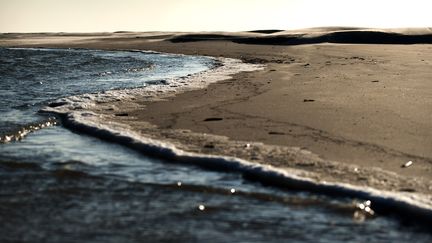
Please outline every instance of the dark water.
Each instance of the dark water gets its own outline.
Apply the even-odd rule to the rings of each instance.
[[[204,242],[389,242],[406,242],[413,239],[419,242],[432,242],[432,237],[427,226],[415,225],[390,217],[378,215],[364,219],[356,217],[356,198],[333,198],[302,192],[292,192],[270,187],[246,180],[236,173],[208,171],[197,167],[171,163],[152,158],[120,146],[70,131],[59,125],[36,131],[18,142],[0,144],[0,242]],[[214,61],[206,58],[131,52],[107,52],[87,50],[12,49],[1,49],[1,111],[0,126],[5,131],[42,119],[35,112],[50,100],[65,96],[111,89],[136,87],[155,80],[166,79],[204,70],[210,67]]]
[[[154,82],[205,70],[214,63],[209,58],[138,52],[124,52],[66,49],[14,49],[0,48],[0,114],[0,134],[5,133],[10,130],[18,128],[28,123],[37,121],[41,118],[33,114],[45,104],[57,98],[80,94],[97,92],[107,90],[140,87]]]

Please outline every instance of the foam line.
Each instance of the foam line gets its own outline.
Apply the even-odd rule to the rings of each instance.
[[[153,85],[143,88],[128,90],[109,91],[96,94],[89,94],[64,98],[56,101],[41,111],[54,113],[60,116],[65,126],[71,129],[86,133],[102,139],[118,143],[145,154],[162,158],[169,161],[197,165],[202,167],[239,173],[251,179],[275,186],[298,190],[304,190],[334,196],[350,197],[371,200],[373,209],[378,213],[387,214],[396,214],[404,217],[423,221],[432,224],[432,202],[423,195],[384,191],[371,188],[351,185],[343,183],[329,183],[316,181],[308,178],[298,176],[289,169],[281,169],[267,165],[254,163],[234,157],[200,154],[183,151],[178,149],[172,144],[144,137],[120,124],[103,121],[99,115],[88,110],[97,103],[115,100],[132,98],[136,95],[148,95],[151,99],[176,93],[204,87],[211,83],[228,78],[235,73],[243,71],[250,71],[262,68],[262,66],[245,64],[238,60],[223,58],[217,59],[223,64],[210,70],[186,77],[170,80],[168,85]],[[171,88],[172,84],[179,84]]]
[[[186,152],[178,149],[171,144],[144,137],[134,132],[111,127],[110,125],[101,124],[98,120],[97,114],[85,113],[75,113],[62,116],[63,124],[67,127],[102,139],[121,144],[144,154],[161,158],[173,162],[195,165],[206,168],[240,173],[246,177],[269,185],[296,190],[303,190],[321,194],[339,197],[349,197],[372,201],[373,210],[381,214],[393,214],[425,223],[432,223],[432,208],[425,198],[410,196],[397,192],[392,192],[377,190],[372,188],[356,186],[343,183],[330,183],[318,182],[308,178],[300,177],[284,169],[279,169],[272,166],[254,163],[238,158],[226,156],[218,156]]]

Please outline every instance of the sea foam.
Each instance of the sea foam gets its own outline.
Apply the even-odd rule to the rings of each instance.
[[[137,96],[144,97],[150,101],[168,97],[186,91],[203,88],[214,82],[229,79],[234,73],[259,70],[265,66],[243,63],[239,60],[227,58],[214,58],[221,64],[209,70],[184,77],[170,79],[164,84],[157,84],[135,89],[114,90],[92,94],[73,96],[60,99],[43,108],[42,112],[54,113],[60,116],[65,126],[100,138],[121,144],[148,155],[160,157],[172,161],[197,165],[208,168],[220,169],[240,173],[255,180],[275,186],[311,191],[328,195],[358,198],[371,201],[373,209],[378,213],[382,212],[395,214],[432,222],[432,203],[428,197],[420,194],[378,190],[370,187],[351,185],[346,183],[324,182],[301,176],[294,170],[256,163],[235,157],[201,154],[180,150],[173,144],[143,136],[139,133],[132,130],[126,125],[105,120],[102,115],[91,111],[91,108],[103,103],[124,100],[130,100]]]

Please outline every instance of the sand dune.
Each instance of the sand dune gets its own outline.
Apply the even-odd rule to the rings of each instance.
[[[432,43],[432,32],[431,28],[404,29],[371,29],[342,27],[331,27],[327,28],[316,28],[290,31],[268,30],[262,30],[246,32],[230,33],[198,33],[177,35],[169,39],[172,43],[217,40],[221,40],[230,41],[243,44],[258,44],[281,45],[296,45],[307,44],[330,43],[372,44],[428,44]]]

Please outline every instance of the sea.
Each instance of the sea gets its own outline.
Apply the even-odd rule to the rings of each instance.
[[[169,85],[171,80],[211,70],[220,63],[212,57],[179,55],[146,51],[111,51],[80,49],[20,48],[0,48],[0,242],[369,242],[432,242],[430,227],[394,215],[366,214],[363,208],[374,206],[364,199],[298,190],[294,191],[250,179],[241,173],[223,169],[213,169],[156,158],[118,143],[103,140],[62,125],[62,120],[54,114],[39,111],[60,98],[79,95],[100,93],[112,90],[124,90]]]

